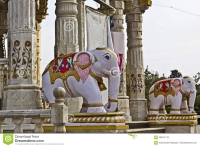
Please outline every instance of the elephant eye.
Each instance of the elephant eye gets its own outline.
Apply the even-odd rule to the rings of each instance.
[[[111,55],[107,53],[104,55],[104,57],[107,61],[108,60],[111,58]]]
[[[188,83],[191,83],[191,81],[188,81]]]

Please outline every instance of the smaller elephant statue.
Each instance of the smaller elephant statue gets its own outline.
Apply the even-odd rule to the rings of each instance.
[[[97,113],[116,112],[118,111],[117,104],[118,100],[117,99],[120,81],[120,72],[118,64],[118,58],[116,54],[112,50],[107,47],[99,47],[90,51],[84,51],[60,56],[52,60],[46,68],[42,75],[42,88],[44,92],[43,99],[50,104],[54,104],[55,99],[53,95],[53,90],[58,87],[62,87],[65,88],[66,92],[65,98],[74,98],[82,96],[83,98],[83,104],[80,113]],[[102,91],[107,89],[104,84],[102,77],[108,78],[108,102],[104,107],[101,92]]]
[[[191,77],[187,76],[180,78],[174,78],[166,79],[156,82],[150,89],[149,94],[150,106],[149,110],[149,114],[160,114],[158,113],[166,114],[165,105],[171,105],[170,115],[171,114],[190,113],[194,113],[194,105],[196,97],[196,89],[195,82]],[[187,99],[189,99],[189,105],[188,107]]]

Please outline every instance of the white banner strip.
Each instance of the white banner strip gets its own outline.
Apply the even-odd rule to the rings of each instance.
[[[7,133],[3,134],[0,134],[0,147],[4,147],[4,146],[8,147],[8,145],[13,146],[25,147],[30,146],[28,147],[43,146],[57,146],[55,147],[64,146],[76,146],[74,147],[82,146],[93,147],[98,146],[113,147],[134,146],[138,145],[139,146],[146,145],[150,147],[155,146],[163,146],[177,147],[181,146],[200,147],[200,134],[14,134],[10,133],[6,134]]]

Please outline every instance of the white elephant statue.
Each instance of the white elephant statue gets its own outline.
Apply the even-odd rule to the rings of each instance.
[[[118,92],[120,81],[120,72],[118,64],[118,59],[116,54],[112,50],[107,47],[99,47],[95,49],[90,51],[83,51],[60,56],[52,60],[48,65],[44,71],[42,75],[42,88],[44,92],[44,100],[48,102],[50,105],[53,104],[55,99],[53,95],[53,90],[58,87],[62,87],[65,88],[66,92],[65,98],[72,98],[83,96],[83,104],[80,113],[99,113],[114,112],[118,111],[117,104],[117,100]],[[108,78],[108,102],[104,107],[102,99],[101,91],[107,89],[104,84],[102,77]]]
[[[161,113],[166,114],[165,105],[171,105],[171,109],[170,112],[171,114],[190,113],[194,113],[194,105],[196,97],[196,90],[195,81],[191,78],[192,77],[186,76],[182,78],[174,78],[166,79],[156,82],[150,89],[149,94],[150,106],[149,110],[149,114],[157,114]],[[189,106],[188,108],[187,100],[187,96],[189,99]]]

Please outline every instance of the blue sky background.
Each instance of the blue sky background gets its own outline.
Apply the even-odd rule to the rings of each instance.
[[[165,74],[165,76],[170,76],[170,70],[177,69],[184,75],[194,76],[198,72],[200,72],[200,10],[199,12],[200,0],[153,0],[153,4],[143,15],[143,48],[144,68],[148,66],[150,71],[158,71],[159,75]],[[55,4],[56,0],[49,0],[48,5],[48,12],[49,14],[46,18],[42,23],[42,42],[41,47],[42,61],[41,70],[43,71],[47,64],[52,60],[54,56],[55,34]],[[86,0],[85,4],[93,7],[97,8],[98,5],[92,0]],[[126,32],[126,23],[125,26],[125,34]]]

